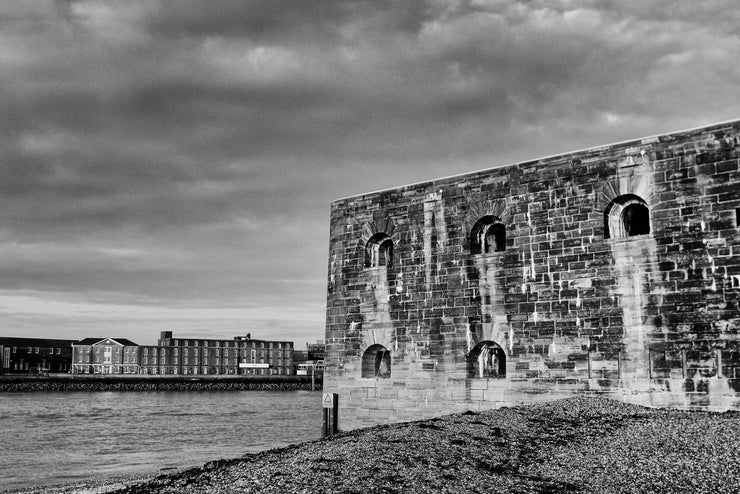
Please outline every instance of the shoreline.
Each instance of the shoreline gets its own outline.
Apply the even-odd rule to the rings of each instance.
[[[120,484],[114,490],[100,490],[94,481],[77,490],[52,486],[45,489],[17,491],[24,494],[113,493],[202,493],[215,494],[235,492],[508,492],[512,493],[567,492],[633,493],[644,492],[730,492],[740,484],[740,412],[694,412],[646,408],[601,397],[576,397],[538,404],[509,407],[485,412],[466,412],[425,420],[378,426],[341,433],[335,436],[247,455],[233,459],[213,461],[205,465]]]
[[[0,394],[6,392],[87,391],[91,392],[104,391],[243,391],[247,390],[266,391],[292,391],[305,390],[321,391],[324,379],[316,377],[313,383],[310,376],[243,376],[221,375],[186,376],[176,375],[157,376],[145,375],[79,375],[57,374],[48,376],[0,376]]]
[[[142,473],[135,473],[124,475],[119,475],[108,477],[97,477],[56,484],[42,485],[36,485],[6,490],[0,490],[0,494],[106,494],[118,491],[139,484],[149,481],[163,474],[160,470],[156,472]]]

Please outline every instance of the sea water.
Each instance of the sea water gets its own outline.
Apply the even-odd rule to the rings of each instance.
[[[71,482],[84,479],[155,472],[200,465],[212,460],[237,457],[250,453],[319,438],[321,434],[321,393],[308,391],[232,391],[228,392],[64,392],[0,393],[0,490]]]

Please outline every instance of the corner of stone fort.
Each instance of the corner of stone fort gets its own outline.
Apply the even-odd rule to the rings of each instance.
[[[632,403],[689,409],[721,410],[740,409],[740,218],[740,120],[686,131],[630,141],[337,200],[331,205],[326,331],[325,392],[338,393],[340,428],[347,429],[379,423],[416,419],[470,409],[479,410],[581,394],[606,394]]]

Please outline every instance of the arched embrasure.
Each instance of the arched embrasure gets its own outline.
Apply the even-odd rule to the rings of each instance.
[[[501,220],[495,216],[489,215],[481,218],[475,223],[470,233],[470,248],[471,254],[482,254],[496,252],[505,251],[506,247],[506,233],[505,226]]]
[[[638,196],[630,194],[617,197],[613,200],[606,209],[604,213],[604,238],[622,238],[649,234],[651,230],[650,225],[650,212],[646,202]]]
[[[382,345],[376,344],[369,347],[364,353],[362,357],[362,364],[361,377],[366,378],[389,378],[391,375],[391,362],[390,351]]]
[[[470,352],[467,357],[467,369],[469,378],[503,378],[506,374],[506,356],[505,352],[499,345],[492,341],[484,341],[477,344]]]
[[[377,233],[370,237],[370,238],[365,245],[365,267],[375,267],[384,266],[391,267],[393,263],[393,240],[385,233]]]

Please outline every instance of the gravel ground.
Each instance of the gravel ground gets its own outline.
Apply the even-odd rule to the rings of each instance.
[[[0,491],[5,494],[106,494],[123,489],[129,486],[139,484],[151,479],[157,475],[153,473],[151,474],[136,474],[120,476],[95,478],[63,484],[48,486],[41,486],[29,487],[21,489],[13,489],[5,491]]]
[[[435,419],[376,427],[343,433],[331,438],[245,456],[239,459],[224,460],[127,486],[114,492],[131,493],[334,492],[360,493],[377,492],[435,492],[548,493],[587,492],[610,493],[682,492],[721,493],[740,492],[740,412],[714,413],[648,409],[601,398],[572,398],[543,404],[506,408],[480,413],[467,412]],[[67,490],[47,492],[94,492]]]

